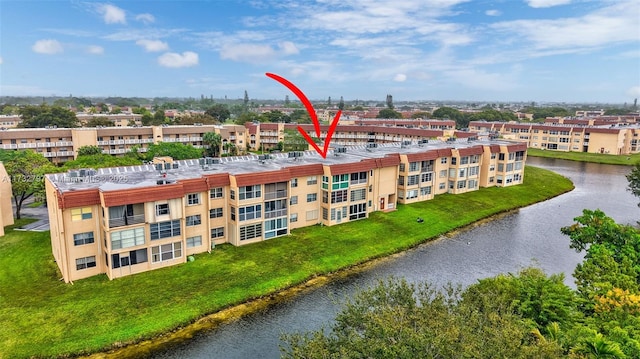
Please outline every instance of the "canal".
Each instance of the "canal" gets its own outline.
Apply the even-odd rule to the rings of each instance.
[[[153,358],[279,358],[280,334],[313,330],[330,325],[343,300],[359,289],[373,285],[379,279],[391,276],[406,278],[409,282],[429,281],[441,286],[447,283],[469,285],[480,279],[508,272],[516,272],[523,267],[534,266],[541,268],[548,274],[565,273],[565,283],[573,287],[571,273],[583,255],[570,249],[568,238],[560,233],[560,228],[573,223],[573,218],[580,215],[583,209],[600,209],[619,223],[634,224],[640,217],[639,199],[627,191],[626,175],[632,167],[594,164],[532,157],[528,159],[528,165],[549,169],[570,178],[575,184],[575,190],[550,200],[527,207],[448,237],[427,243],[388,260],[383,261],[367,270],[310,291],[260,312],[248,315],[239,320],[199,334],[191,340],[166,352],[157,353]]]

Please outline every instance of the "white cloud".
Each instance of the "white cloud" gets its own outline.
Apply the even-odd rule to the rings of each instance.
[[[397,82],[402,82],[406,81],[407,77],[405,74],[400,73],[396,75],[395,76],[393,80]]]
[[[145,24],[145,25],[148,24],[155,22],[155,18],[152,14],[146,13],[142,13],[144,14],[138,14],[135,18],[135,20],[139,21]]]
[[[95,45],[91,45],[87,47],[86,52],[90,54],[98,55],[102,55],[104,52],[104,48],[100,46]]]
[[[177,53],[166,53],[158,57],[158,62],[161,66],[174,68],[185,67],[189,67],[197,65],[199,61],[199,58],[197,53],[189,51],[186,51],[181,54]]]
[[[571,0],[526,0],[527,3],[530,7],[535,8],[544,8],[556,6],[561,5],[565,5],[571,3]]]
[[[186,29],[151,29],[147,28],[145,29],[128,29],[121,31],[116,32],[102,37],[104,39],[112,41],[134,41],[143,39],[156,38],[156,39],[168,37],[176,35],[183,33],[187,31]]]
[[[143,47],[148,52],[156,52],[165,51],[169,49],[169,47],[167,43],[159,40],[152,40],[142,39],[136,41],[136,44]]]
[[[611,6],[602,8],[581,17],[555,19],[551,20],[521,20],[500,22],[493,24],[490,28],[509,34],[508,38],[516,42],[529,41],[533,46],[534,51],[557,49],[568,49],[572,52],[577,52],[589,48],[595,48],[614,44],[640,41],[640,35],[637,16],[637,4],[634,0],[617,3]]]
[[[3,64],[3,59],[0,55],[0,65]]]
[[[54,54],[63,52],[63,48],[61,44],[57,40],[49,39],[37,40],[32,47],[32,50],[37,53],[46,54]]]
[[[499,16],[503,13],[500,10],[492,9],[490,10],[485,11],[485,14],[488,16]]]
[[[278,43],[277,49],[267,44],[243,43],[226,43],[221,46],[220,50],[220,56],[221,58],[235,61],[253,63],[261,63],[265,61],[273,60],[279,57],[298,54],[299,50],[295,44],[289,41]]]
[[[636,98],[640,97],[640,86],[633,86],[627,90],[627,94],[631,97]]]
[[[104,22],[107,24],[115,24],[119,23],[126,24],[126,15],[124,10],[116,6],[109,4],[100,4],[98,7],[98,11],[103,17]]]

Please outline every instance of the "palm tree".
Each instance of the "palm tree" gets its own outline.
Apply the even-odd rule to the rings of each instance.
[[[203,135],[203,144],[210,146],[206,150],[206,154],[213,157],[218,157],[220,152],[220,148],[222,141],[220,134],[213,132],[208,132]]]

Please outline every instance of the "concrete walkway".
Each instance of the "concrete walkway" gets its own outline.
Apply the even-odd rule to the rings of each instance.
[[[43,205],[38,207],[32,208],[28,206],[33,203],[33,199],[27,199],[23,204],[21,210],[21,218],[34,218],[38,220],[15,230],[34,231],[46,231],[50,229],[49,224],[49,220],[47,207]],[[15,203],[12,207],[15,215]]]

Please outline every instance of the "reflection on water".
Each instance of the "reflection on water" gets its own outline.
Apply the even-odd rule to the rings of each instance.
[[[548,274],[564,272],[566,284],[573,286],[571,272],[583,256],[569,248],[569,239],[560,233],[560,228],[573,223],[573,218],[580,215],[583,208],[600,209],[620,223],[635,224],[640,214],[636,199],[627,189],[626,175],[631,167],[586,163],[530,157],[527,164],[553,170],[571,179],[576,186],[575,190],[554,199],[530,206],[491,222],[476,227],[450,238],[446,238],[422,245],[398,257],[381,263],[370,270],[334,282],[258,313],[247,316],[237,321],[199,335],[189,342],[168,352],[156,354],[157,358],[279,358],[280,333],[314,330],[330,324],[339,308],[340,302],[359,288],[370,286],[378,279],[390,276],[403,277],[412,282],[427,281],[440,285],[448,283],[468,285],[479,279],[507,272],[514,272],[523,267],[533,265],[544,269]]]

